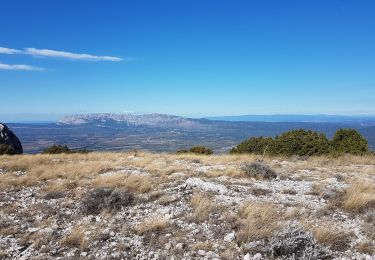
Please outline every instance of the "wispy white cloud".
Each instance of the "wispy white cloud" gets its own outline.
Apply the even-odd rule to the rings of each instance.
[[[42,57],[61,58],[75,60],[100,61],[110,61],[117,62],[125,60],[123,61],[130,61],[134,60],[130,58],[123,59],[119,57],[109,56],[100,56],[88,54],[73,53],[71,52],[53,50],[47,49],[25,48],[22,50],[12,49],[10,48],[0,47],[0,54],[21,54]]]
[[[108,56],[99,56],[88,54],[81,54],[62,51],[58,51],[46,49],[25,48],[25,53],[28,54],[35,56],[54,57],[59,58],[63,58],[75,60],[81,60],[102,61],[122,61],[123,59],[118,57]]]
[[[8,64],[0,63],[0,70],[14,70],[31,71],[39,71],[44,70],[43,68],[27,65],[22,65]]]
[[[10,48],[0,47],[0,54],[16,54],[21,52],[20,50],[12,49]]]

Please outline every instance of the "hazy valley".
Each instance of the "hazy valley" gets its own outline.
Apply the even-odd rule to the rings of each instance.
[[[331,123],[320,118],[320,122],[315,122],[316,118],[310,123],[305,117],[306,122],[261,122],[231,121],[200,119],[193,119],[160,114],[140,115],[93,114],[64,117],[59,123],[37,124],[8,124],[21,140],[26,153],[34,153],[39,152],[53,144],[65,144],[73,148],[82,148],[99,151],[124,151],[136,149],[140,150],[174,152],[179,149],[190,147],[194,145],[206,145],[218,153],[225,153],[241,141],[252,136],[274,136],[291,129],[310,129],[325,133],[331,137],[336,130],[342,128],[356,128],[367,138],[370,148],[375,147],[375,120],[371,118],[357,121],[348,119]],[[292,120],[290,117],[277,120]]]

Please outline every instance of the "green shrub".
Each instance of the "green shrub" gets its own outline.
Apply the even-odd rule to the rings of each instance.
[[[304,156],[308,156],[328,154],[330,151],[330,142],[324,134],[309,130],[298,129],[300,130],[292,130],[284,133],[279,136],[276,136],[272,146],[270,147],[269,154],[273,155],[294,156],[292,155]]]
[[[66,145],[54,145],[48,148],[43,151],[43,154],[54,154],[71,153],[78,153],[85,154],[91,152],[90,150],[84,149],[72,150]]]
[[[78,149],[76,150],[70,150],[69,154],[70,153],[76,153],[85,154],[90,153],[93,151],[86,149]]]
[[[69,153],[70,151],[69,147],[66,145],[51,145],[53,146],[49,147],[42,152],[45,154],[54,154]]]
[[[4,154],[11,155],[15,154],[15,152],[13,148],[9,145],[4,144],[0,144],[0,155],[6,155]]]
[[[176,152],[178,154],[184,154],[189,153],[189,150],[187,149],[181,149]]]
[[[204,146],[194,146],[188,150],[184,149],[180,150],[177,151],[177,154],[190,153],[206,155],[212,155],[213,153],[212,149],[208,148]]]
[[[236,154],[249,153],[261,155],[265,154],[273,144],[274,140],[272,138],[262,137],[252,137],[242,142],[235,147],[230,150],[231,155],[232,154]]]
[[[368,153],[369,152],[368,143],[366,139],[357,131],[354,129],[339,129],[335,134],[331,143],[332,143],[333,150],[339,154],[343,154],[347,153],[357,155],[363,155]]]
[[[357,131],[353,129],[341,129],[336,132],[332,140],[330,142],[324,134],[309,130],[300,129],[296,130],[292,130],[281,134],[281,135],[274,138],[254,137],[247,139],[229,151],[231,154],[236,153],[241,153],[264,154],[275,156],[316,156],[328,154],[332,156],[337,156],[347,153],[356,155],[375,154],[369,150],[369,149],[367,140]]]

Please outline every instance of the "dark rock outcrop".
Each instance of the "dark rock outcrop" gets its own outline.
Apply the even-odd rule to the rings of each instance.
[[[23,153],[23,149],[20,141],[16,135],[4,124],[0,123],[0,144],[9,146],[12,151],[13,154],[21,154]]]

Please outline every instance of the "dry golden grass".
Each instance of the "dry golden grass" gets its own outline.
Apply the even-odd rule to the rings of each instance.
[[[95,178],[102,171],[110,167],[116,167],[124,163],[123,157],[116,153],[94,153],[85,155],[79,154],[44,155],[40,154],[36,155],[23,155],[8,157],[0,156],[0,168],[4,169],[9,172],[0,176],[0,187],[6,187],[31,186],[44,184],[50,180],[63,179],[73,181],[82,181],[82,180]],[[27,172],[25,175],[19,176],[13,173],[15,171],[20,169]]]
[[[375,156],[366,156],[362,157],[346,156],[337,158],[321,157],[313,157],[306,160],[294,160],[290,158],[274,158],[251,155],[218,155],[206,156],[191,154],[179,154],[181,155],[162,153],[130,152],[126,153],[104,152],[95,152],[87,154],[62,154],[50,155],[46,154],[28,155],[0,156],[0,168],[5,171],[0,177],[0,188],[8,188],[26,186],[43,186],[44,192],[64,191],[71,190],[77,187],[86,187],[106,185],[116,187],[121,187],[132,189],[136,192],[146,192],[150,190],[150,185],[155,186],[160,183],[173,181],[167,176],[175,172],[183,172],[188,176],[202,174],[191,170],[192,164],[198,164],[204,166],[224,165],[225,169],[212,168],[203,174],[207,177],[227,176],[240,179],[244,175],[239,166],[244,163],[252,162],[258,159],[262,159],[272,167],[279,168],[282,175],[302,169],[315,169],[311,176],[328,178],[337,172],[341,173],[354,171],[364,175],[372,175],[375,171]],[[150,178],[138,177],[129,177],[125,180],[118,176],[114,177],[105,177],[100,174],[114,170],[124,168],[139,168],[150,174]],[[286,165],[279,163],[282,159],[291,162]],[[25,175],[14,172],[25,171]]]
[[[304,205],[300,204],[293,207],[291,207],[286,210],[284,217],[287,220],[300,220],[305,219],[307,214],[307,209],[306,211]]]
[[[356,248],[358,252],[364,253],[367,254],[374,254],[375,250],[375,243],[372,239],[372,241],[365,241],[358,243]]]
[[[220,259],[226,260],[241,259],[237,256],[239,255],[238,249],[234,246],[229,246],[225,251],[221,253],[220,257],[222,258]]]
[[[104,176],[100,176],[93,180],[93,186],[97,188],[103,187],[112,188],[125,188],[127,191],[139,193],[144,193],[150,191],[152,188],[151,184],[151,180],[149,177],[145,176],[134,175],[116,174],[117,175]]]
[[[5,227],[0,227],[0,235],[2,236],[6,236],[13,235],[18,233],[18,229],[17,226],[7,226]]]
[[[216,169],[210,170],[206,173],[205,174],[206,177],[213,178],[223,176],[228,176],[234,178],[241,178],[245,177],[245,176],[244,172],[239,169],[239,167],[235,167],[231,165],[230,165],[223,169]]]
[[[146,219],[145,220],[140,223],[141,224],[136,225],[135,230],[137,234],[142,235],[143,235],[155,232],[159,232],[163,230],[169,226],[170,224],[170,222],[166,219],[162,217],[156,217],[152,218]]]
[[[338,229],[332,225],[329,225],[329,223],[324,223],[326,224],[313,228],[312,232],[317,240],[322,244],[331,248],[332,250],[337,251],[345,251],[350,248],[350,244],[354,235],[355,234],[342,230]]]
[[[54,180],[49,180],[43,190],[45,193],[58,192],[62,192],[72,190],[78,187],[79,186],[85,186],[89,184],[85,183],[84,185],[84,181],[70,180],[61,179],[58,179]]]
[[[215,208],[215,204],[212,199],[207,195],[209,194],[202,193],[198,193],[192,195],[190,203],[191,206],[194,210],[193,215],[193,219],[198,222],[201,222],[207,220],[210,214]]]
[[[0,211],[0,215],[5,214],[16,214],[20,208],[23,208],[17,203],[13,203],[5,205],[2,206]]]
[[[342,204],[343,208],[346,210],[358,213],[362,213],[369,209],[375,209],[375,185],[373,182],[364,180],[355,180],[350,186],[347,190],[344,196],[344,200]]]
[[[70,247],[84,248],[86,243],[85,238],[84,231],[82,227],[77,227],[79,228],[74,228],[72,232],[63,239],[61,243],[65,246]]]
[[[278,221],[280,221],[280,213],[278,213],[277,206],[269,203],[265,203],[263,204],[250,202],[244,206],[241,210],[239,214],[240,222],[241,222],[240,227],[238,231],[237,238],[238,242],[243,243],[263,239],[269,237],[279,226]]]
[[[207,242],[198,242],[191,245],[191,249],[195,251],[200,250],[211,251],[213,247],[212,243],[205,241]]]

